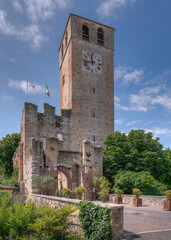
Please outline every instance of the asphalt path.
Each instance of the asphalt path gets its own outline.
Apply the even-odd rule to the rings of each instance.
[[[122,204],[123,207],[124,205],[124,235],[123,239],[134,240],[132,239],[143,240],[171,240],[171,211],[164,211],[160,208],[154,207],[148,207],[144,206],[140,207],[134,207],[126,204]]]

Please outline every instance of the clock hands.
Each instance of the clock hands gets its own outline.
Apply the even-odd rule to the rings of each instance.
[[[84,60],[84,62],[91,62],[92,64],[92,65],[96,62],[91,60],[92,61],[88,61]]]

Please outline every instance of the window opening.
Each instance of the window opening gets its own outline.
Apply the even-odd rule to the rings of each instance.
[[[82,36],[84,40],[89,40],[89,30],[87,26],[83,25],[82,28]]]
[[[104,33],[102,29],[100,28],[98,28],[97,33],[97,40],[98,44],[99,44],[103,45],[104,43]]]

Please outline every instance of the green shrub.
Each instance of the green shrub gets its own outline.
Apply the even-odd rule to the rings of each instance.
[[[84,192],[85,194],[86,190],[86,189],[82,187],[76,187],[78,188],[74,188],[76,189],[74,190],[76,194],[76,198],[81,200],[83,195]]]
[[[164,192],[165,195],[167,200],[171,200],[171,190],[168,190]]]
[[[85,237],[92,240],[109,240],[113,239],[112,237],[111,224],[111,220],[112,216],[109,209],[105,208],[101,208],[101,207],[94,204],[93,202],[81,201],[79,204],[80,211],[79,212],[79,219],[84,232]]]
[[[1,196],[0,201],[0,239],[5,239],[9,236],[10,228],[10,217],[12,213],[12,207],[11,209],[12,203],[12,199],[8,197],[7,198],[4,194],[4,196]]]
[[[104,177],[102,177],[98,179],[97,177],[93,177],[93,183],[96,188],[96,191],[102,201],[105,202],[107,200],[111,187],[111,183],[105,178],[107,177],[102,176]]]
[[[67,197],[65,198],[70,198],[72,195],[72,191],[71,190],[67,188],[63,188],[62,191],[62,196]]]
[[[131,194],[132,194],[132,189],[134,188],[138,188],[142,190],[142,194],[147,195],[163,195],[163,193],[166,189],[167,191],[167,186],[154,179],[154,177],[148,172],[143,171],[141,172],[123,171],[121,172],[119,172],[115,177],[115,182],[114,189],[119,188],[123,189],[124,193]]]
[[[43,205],[37,206],[31,202],[26,206],[20,203],[13,204],[13,199],[8,197],[4,196],[0,198],[0,240],[11,239],[18,239],[22,240],[35,239],[45,239],[49,240],[52,239],[57,240],[62,239],[69,240],[72,236],[72,240],[84,239],[81,234],[75,234],[69,231],[69,227],[71,224],[70,219],[72,218],[71,214],[78,209],[73,206],[69,206],[60,208],[56,210],[53,208],[47,207]]]
[[[158,196],[162,196],[164,195],[164,191],[168,190],[167,189],[167,186],[164,184],[154,179],[152,183],[151,184],[147,186],[142,189],[143,195],[151,195]]]
[[[60,189],[56,189],[55,194],[56,197],[61,197],[62,195],[61,190]]]
[[[30,227],[34,232],[37,237],[42,237],[43,239],[46,235],[47,238],[54,239],[59,239],[66,235],[67,235],[68,228],[71,224],[71,222],[69,221],[71,218],[71,214],[77,210],[78,209],[71,205],[65,207],[61,207],[61,208],[56,210],[50,207],[42,209],[41,210],[40,215],[41,213],[41,217],[37,218],[33,224],[30,224]]]
[[[30,235],[32,232],[29,227],[29,224],[34,223],[34,222],[38,216],[37,208],[36,208],[35,204],[34,204],[30,202],[28,206],[24,206],[23,204],[19,203],[13,205],[12,209],[12,213],[10,217],[10,236],[11,236],[15,239],[17,239],[17,237],[21,237]]]
[[[18,187],[19,186],[18,179],[18,171],[19,170],[15,169],[10,177],[6,177],[6,178],[0,180],[0,184],[10,186]]]

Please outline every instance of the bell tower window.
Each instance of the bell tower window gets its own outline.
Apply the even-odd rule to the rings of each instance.
[[[87,26],[85,25],[83,25],[82,28],[82,38],[85,40],[89,40],[89,30]]]
[[[100,28],[98,28],[97,33],[97,40],[98,44],[103,45],[104,43],[104,33],[102,29]]]

